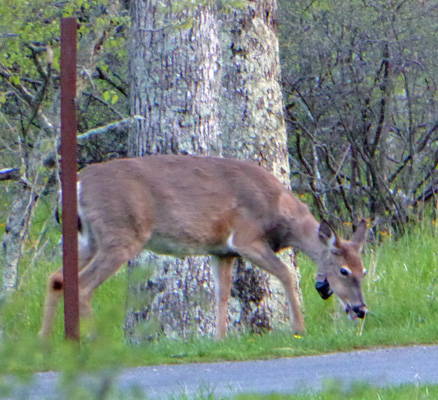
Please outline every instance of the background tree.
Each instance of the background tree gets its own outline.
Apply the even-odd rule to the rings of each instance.
[[[5,261],[2,271],[2,294],[15,290],[17,283],[17,272],[25,241],[28,237],[37,202],[42,199],[48,202],[50,208],[54,208],[57,202],[56,196],[46,196],[52,192],[57,193],[59,171],[57,157],[59,134],[59,22],[61,15],[76,15],[80,23],[79,33],[80,37],[79,65],[80,79],[78,87],[78,104],[80,111],[79,129],[83,132],[107,121],[110,115],[121,118],[123,111],[117,113],[114,105],[116,98],[114,83],[108,63],[116,64],[118,56],[114,50],[120,45],[119,29],[126,19],[119,14],[118,2],[105,6],[97,1],[85,3],[79,1],[55,4],[42,0],[33,3],[6,1],[0,14],[0,34],[2,38],[0,52],[0,129],[2,133],[0,141],[0,180],[11,180],[17,183],[0,186],[2,198],[10,198],[11,202],[2,242]],[[38,256],[49,240],[45,234],[53,219],[52,215],[41,226],[42,234],[30,249]],[[106,41],[114,52],[111,56],[102,49]],[[115,92],[108,99],[106,94]]]
[[[336,222],[355,221],[362,217],[369,217],[384,229],[392,228],[397,232],[403,232],[406,220],[417,210],[422,210],[423,203],[435,198],[437,185],[435,172],[437,163],[436,148],[437,129],[436,112],[436,20],[438,9],[434,2],[376,1],[332,2],[328,8],[324,2],[287,2],[279,0],[282,7],[280,28],[282,43],[284,89],[287,96],[287,115],[290,132],[289,148],[295,162],[293,168],[297,173],[300,190],[310,190],[319,214]]]

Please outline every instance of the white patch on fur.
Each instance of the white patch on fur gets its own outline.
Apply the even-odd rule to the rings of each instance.
[[[77,194],[78,202],[79,204],[79,200],[81,195],[81,181],[77,181]]]
[[[88,246],[88,241],[89,239],[87,234],[82,231],[83,232],[79,232],[78,236],[79,248],[87,248]]]
[[[83,223],[81,232],[78,232],[78,238],[79,246],[80,248],[84,248],[88,247],[89,237],[84,225]],[[82,215],[82,211],[80,206],[81,188],[81,183],[79,180],[77,183],[77,190],[78,210],[78,215],[81,219]]]
[[[226,242],[228,249],[232,251],[236,251],[236,249],[233,242],[234,237],[234,233],[232,232],[228,238]]]
[[[330,237],[328,239],[327,244],[330,249],[334,249],[336,248],[335,243],[336,245],[336,236],[332,233]]]

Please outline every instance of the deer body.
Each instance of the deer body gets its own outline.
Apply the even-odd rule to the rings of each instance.
[[[304,321],[293,287],[292,278],[287,266],[274,254],[283,248],[294,247],[308,254],[319,266],[318,272],[324,275],[333,289],[344,302],[350,315],[363,317],[366,310],[360,285],[364,272],[359,253],[365,239],[366,227],[362,222],[350,243],[338,238],[325,222],[319,224],[310,213],[308,208],[289,192],[278,180],[265,170],[252,163],[228,159],[171,155],[117,160],[87,167],[79,176],[78,188],[79,240],[79,264],[80,312],[83,317],[91,314],[90,302],[94,289],[118,270],[125,262],[134,257],[143,249],[178,257],[194,255],[212,255],[217,297],[217,336],[223,338],[226,333],[227,307],[231,286],[231,270],[234,257],[243,257],[279,278],[285,289],[290,309],[293,330],[299,334],[305,331]],[[62,269],[50,277],[41,334],[46,335],[50,333],[56,306],[63,293]]]

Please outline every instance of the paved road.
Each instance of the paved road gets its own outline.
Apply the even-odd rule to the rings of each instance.
[[[377,386],[398,385],[407,383],[420,384],[433,383],[438,384],[438,346],[412,346],[414,347],[391,348],[305,357],[290,358],[262,361],[212,363],[204,364],[174,365],[143,367],[126,370],[117,375],[115,386],[125,394],[133,387],[137,387],[147,394],[147,399],[156,399],[177,398],[184,393],[190,398],[201,393],[212,393],[218,397],[226,397],[241,393],[295,393],[303,391],[317,391],[322,389],[325,382],[335,380],[346,389],[355,382],[362,382]],[[54,373],[42,373],[37,375],[32,391],[32,399],[63,398],[53,395],[60,375]],[[93,377],[88,376],[88,386],[93,387]]]

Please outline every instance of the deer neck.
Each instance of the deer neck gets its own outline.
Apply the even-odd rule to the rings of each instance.
[[[314,263],[319,266],[325,255],[326,249],[321,242],[319,238],[319,223],[310,213],[309,214],[295,221],[296,226],[294,228],[294,232],[298,232],[296,236],[295,234],[292,246],[296,249],[304,253],[311,258]]]

